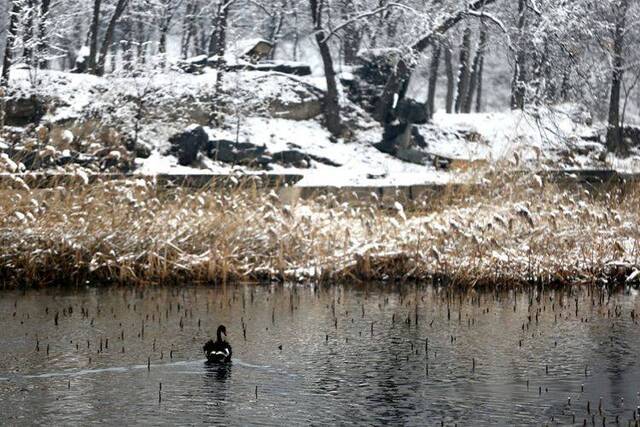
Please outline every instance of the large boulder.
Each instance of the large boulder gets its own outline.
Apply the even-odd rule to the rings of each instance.
[[[41,99],[34,95],[30,96],[12,96],[7,99],[5,108],[6,114],[5,119],[7,124],[10,125],[22,126],[27,124],[39,122],[44,115],[45,111],[45,102]]]
[[[242,93],[242,98],[246,99],[245,107],[252,111],[261,112],[270,117],[294,120],[309,120],[321,115],[324,92],[311,84],[306,83],[285,75],[272,74],[250,78],[244,86],[246,92]]]
[[[640,147],[640,127],[628,125],[623,127],[623,137],[628,147],[632,148],[636,148]]]
[[[427,105],[410,98],[403,98],[398,104],[396,111],[397,117],[402,121],[415,124],[426,124],[429,120],[428,110]]]
[[[172,136],[169,140],[172,146],[168,153],[177,155],[179,164],[185,166],[192,165],[197,159],[199,152],[207,148],[209,143],[209,137],[203,127],[199,126],[189,128],[183,132]]]
[[[246,142],[237,142],[226,140],[209,141],[207,152],[208,156],[214,160],[220,161],[225,163],[242,164],[248,165],[261,163],[260,159],[266,151],[266,147],[253,144]]]

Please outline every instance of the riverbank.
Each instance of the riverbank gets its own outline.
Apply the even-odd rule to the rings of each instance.
[[[144,285],[191,282],[209,284],[236,281],[268,282],[277,281],[439,281],[462,287],[516,285],[534,282],[550,284],[638,283],[640,192],[637,184],[600,194],[564,189],[535,175],[508,178],[501,176],[481,178],[484,185],[426,194],[422,199],[401,202],[369,195],[374,203],[345,202],[332,193],[304,199],[285,200],[276,193],[247,185],[223,189],[162,188],[142,179],[93,183],[87,186],[71,185],[33,191],[19,185],[3,190],[0,205],[0,279],[3,287],[100,284]]]

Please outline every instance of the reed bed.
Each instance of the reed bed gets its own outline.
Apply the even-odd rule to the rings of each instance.
[[[18,179],[11,187],[0,188],[0,281],[4,287],[119,283],[129,285],[289,281],[433,281],[459,286],[513,286],[530,283],[551,284],[638,283],[640,189],[635,186],[595,195],[583,189],[564,190],[533,175],[513,178],[494,176],[483,178],[483,185],[465,190],[459,187],[404,206],[395,200],[342,201],[332,194],[285,205],[276,190],[260,190],[248,185],[214,189],[161,188],[144,179],[101,182],[88,185],[62,183],[55,188],[32,190]]]

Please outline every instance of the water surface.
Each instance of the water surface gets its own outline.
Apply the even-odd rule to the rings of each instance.
[[[239,285],[216,288],[199,287],[128,289],[118,288],[26,291],[4,291],[0,300],[0,410],[5,424],[68,424],[109,423],[191,424],[214,423],[231,425],[368,424],[446,425],[527,424],[615,423],[629,424],[640,401],[640,300],[633,289],[614,294],[586,289],[462,294],[428,286],[334,286],[325,288],[286,286],[260,287]],[[221,323],[226,325],[234,352],[233,364],[222,367],[205,365],[201,347]]]

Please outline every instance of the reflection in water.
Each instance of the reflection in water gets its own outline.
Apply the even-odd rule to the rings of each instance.
[[[204,362],[204,388],[203,393],[210,406],[210,412],[207,416],[219,420],[223,420],[227,419],[227,414],[225,409],[229,391],[228,386],[228,380],[230,379],[232,368],[232,363],[218,364]]]
[[[635,408],[640,404],[640,348],[639,301],[636,291],[608,295],[606,290],[587,288],[457,293],[429,286],[370,285],[321,287],[251,286],[122,289],[50,290],[3,293],[0,304],[0,413],[7,424],[128,424],[134,422],[156,424],[292,425],[321,423],[406,424],[564,424],[605,423],[618,418],[622,426],[633,420]],[[206,365],[201,347],[220,323],[226,324],[235,359],[233,365]]]

